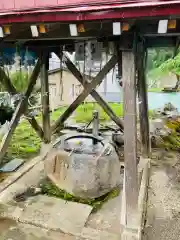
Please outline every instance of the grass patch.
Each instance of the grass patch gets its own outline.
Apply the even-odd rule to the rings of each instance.
[[[105,195],[98,198],[92,199],[84,199],[76,197],[68,193],[64,190],[59,189],[56,185],[53,184],[50,180],[46,179],[43,183],[40,184],[41,190],[42,188],[42,193],[48,196],[51,196],[65,200],[89,205],[93,207],[93,212],[95,212],[101,208],[103,204],[109,200],[118,196],[120,192],[120,189],[118,188],[113,189],[112,191]]]
[[[3,160],[3,164],[9,161],[14,158],[18,158],[27,159],[27,160],[39,154],[40,149],[41,145],[41,140],[36,133],[27,120],[22,120],[19,124],[15,131],[13,135],[9,146],[8,147],[7,152]],[[55,121],[58,117],[58,116],[62,114],[65,109],[66,108],[60,108],[60,109],[51,113],[51,122]],[[36,118],[39,124],[41,124],[41,114]]]
[[[163,89],[161,88],[151,88],[147,90],[149,91],[147,92],[152,92],[161,93]]]
[[[9,147],[8,147],[6,155],[5,155],[3,163],[7,162],[12,159],[15,158],[19,158],[28,159],[38,154],[39,153],[41,141],[34,130],[29,123],[25,120],[21,122],[16,129],[12,137]]]
[[[105,113],[103,109],[98,105],[100,104],[94,103],[86,103],[88,104],[83,104],[78,107],[75,113],[74,119],[79,123],[84,123],[89,122],[92,118],[92,111],[94,110],[98,110],[99,112],[99,117],[101,122],[108,121],[110,120],[109,116]],[[123,115],[123,104],[121,103],[109,103],[109,105],[118,117],[122,117]]]

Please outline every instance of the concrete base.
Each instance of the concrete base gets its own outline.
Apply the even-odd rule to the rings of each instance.
[[[150,163],[150,159],[145,159],[141,158],[138,167],[138,173],[139,187],[138,206],[137,213],[136,211],[137,220],[136,224],[133,226],[128,225],[126,221],[126,205],[125,186],[125,179],[124,177],[123,192],[122,199],[122,203],[121,220],[122,234],[121,236],[122,240],[141,240],[142,238],[142,232],[144,225],[146,209],[146,200],[148,188],[149,177]]]
[[[82,220],[85,222],[81,225],[80,231],[72,231],[72,227],[76,226],[68,224],[68,221],[64,221],[59,222],[60,217],[55,220],[56,227],[52,226],[54,219],[54,213],[52,217],[48,217],[47,211],[53,209],[52,204],[46,202],[45,207],[46,211],[41,212],[42,206],[34,206],[38,204],[41,205],[43,201],[34,202],[34,198],[30,197],[24,202],[16,202],[13,200],[16,195],[25,191],[30,187],[37,187],[40,181],[45,177],[44,172],[44,160],[38,158],[32,163],[31,161],[31,168],[26,166],[26,171],[19,170],[19,175],[15,177],[11,181],[10,185],[6,186],[0,194],[0,217],[2,221],[0,221],[0,228],[3,221],[8,221],[7,226],[12,221],[19,222],[18,226],[14,227],[20,232],[15,238],[10,228],[3,227],[4,231],[2,240],[6,240],[9,238],[20,240],[31,240],[31,239],[28,235],[25,239],[24,231],[21,235],[21,232],[19,225],[24,226],[29,226],[34,229],[42,229],[39,231],[45,231],[52,232],[52,236],[60,236],[56,238],[47,237],[37,238],[35,232],[32,238],[32,240],[38,240],[42,239],[47,240],[56,240],[60,239],[65,240],[79,240],[84,239],[95,240],[99,239],[108,240],[120,240],[120,217],[121,195],[116,198],[110,200],[96,213],[91,214],[87,213],[85,220],[82,219],[82,209],[76,212],[74,207],[71,209],[73,213],[70,219],[79,221]],[[59,203],[56,210],[51,211],[56,213],[62,209],[62,216],[67,219],[67,215],[65,209],[66,205],[62,208]],[[38,222],[42,222],[39,218],[47,220],[42,224],[38,225]],[[64,232],[67,225],[66,233],[62,234],[62,229]],[[49,221],[48,225],[45,223]],[[34,210],[39,210],[35,212]],[[59,227],[57,228],[57,223]],[[24,238],[20,236],[24,236]]]

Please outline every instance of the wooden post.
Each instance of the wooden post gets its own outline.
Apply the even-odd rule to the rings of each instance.
[[[47,54],[45,50],[41,53],[41,65],[42,63],[41,72],[41,91],[42,109],[42,118],[43,124],[44,138],[44,142],[46,143],[50,143],[51,141],[51,133],[50,128],[51,130],[50,123],[50,118],[49,99],[49,85],[48,78],[49,60],[49,54]]]
[[[129,51],[122,53],[123,76],[124,90],[124,146],[125,168],[125,190],[126,212],[126,223],[128,228],[136,228],[137,219],[138,197],[138,190],[137,167],[137,145],[136,147],[137,142],[136,109],[136,92],[135,69],[135,60],[133,52]]]
[[[136,59],[137,63],[136,64],[137,68],[138,82],[138,88],[139,108],[139,113],[140,125],[141,141],[142,155],[146,158],[150,157],[150,142],[149,127],[148,108],[147,86],[146,81],[146,75],[145,71],[146,67],[146,51],[143,40],[142,42],[137,42],[137,50]]]
[[[61,116],[52,127],[52,131],[54,131],[66,121],[66,120],[86,98],[92,91],[94,89],[99,85],[100,85],[102,81],[109,71],[114,67],[117,62],[117,57],[115,54],[108,62],[104,67],[97,75],[91,83],[90,83],[86,86],[85,87],[83,91],[75,100],[69,107]]]
[[[10,123],[9,130],[5,136],[3,138],[0,149],[0,163],[1,163],[4,156],[8,147],[10,141],[13,133],[19,122],[21,116],[26,110],[28,102],[28,98],[29,98],[31,93],[32,93],[33,88],[36,83],[37,78],[39,74],[41,65],[40,61],[38,61],[30,78],[29,84],[26,92],[23,99],[20,101],[18,105]]]

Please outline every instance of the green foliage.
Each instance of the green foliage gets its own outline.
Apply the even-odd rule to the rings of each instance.
[[[77,109],[75,113],[74,120],[75,118],[76,122],[82,122],[80,123],[89,122],[92,118],[92,111],[94,110],[98,110],[99,112],[99,117],[101,122],[105,121],[109,121],[110,119],[109,117],[99,105],[100,104],[94,103],[89,103],[85,104],[81,104]],[[122,117],[123,115],[123,104],[119,103],[109,103],[110,106],[117,116]]]
[[[7,162],[13,158],[19,158],[28,159],[34,156],[39,153],[41,141],[34,130],[28,122],[24,120],[19,124],[14,133],[9,146],[3,163]]]
[[[180,52],[176,57],[169,59],[160,65],[159,68],[161,70],[162,74],[166,74],[167,72],[171,72],[177,75],[180,75]]]
[[[27,72],[25,71],[17,71],[15,72],[10,75],[10,80],[11,78],[12,83],[19,93],[20,92],[25,92],[25,91],[27,88],[29,81],[29,77]]]
[[[120,192],[120,190],[119,188],[115,188],[110,192],[98,198],[92,199],[84,199],[77,197],[74,196],[66,191],[59,188],[50,181],[51,180],[46,179],[45,181],[40,184],[41,190],[42,188],[42,193],[46,195],[55,197],[63,199],[67,201],[76,202],[84,204],[90,205],[94,208],[93,209],[94,212],[100,209],[104,203],[108,201],[110,199],[114,198],[118,196]]]
[[[164,62],[171,58],[172,58],[173,54],[173,49],[171,48],[152,48],[154,49],[149,49],[148,52],[147,67],[147,71],[150,71],[157,68]]]

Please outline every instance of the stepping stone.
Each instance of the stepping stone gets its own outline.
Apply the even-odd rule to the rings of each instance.
[[[7,163],[1,168],[0,167],[0,172],[11,172],[15,171],[23,164],[25,160],[16,158]]]
[[[20,222],[25,223],[32,224],[32,225],[45,228],[49,230],[54,230],[61,231],[65,233],[75,235],[79,235],[82,231],[89,216],[92,210],[91,206],[74,202],[68,202],[64,200],[56,198],[43,195],[39,195],[32,198],[28,206],[24,210],[22,214],[19,219]]]

